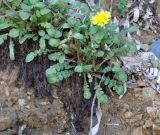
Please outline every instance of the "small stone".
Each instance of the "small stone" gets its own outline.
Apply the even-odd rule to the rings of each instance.
[[[134,92],[137,92],[142,91],[142,88],[134,88]]]
[[[131,112],[126,112],[124,115],[124,116],[126,119],[130,119],[134,114]]]
[[[149,48],[149,51],[154,53],[157,57],[158,58],[160,59],[160,39],[158,39],[158,40],[152,43]]]
[[[141,46],[142,50],[147,52],[149,48],[149,45],[147,44],[141,44]]]
[[[26,103],[24,99],[18,99],[18,103],[21,107],[25,105]]]
[[[142,89],[142,95],[143,99],[149,101],[147,100],[152,100],[152,98],[156,95],[156,91],[152,88],[150,87],[146,87]]]
[[[147,128],[148,128],[152,127],[153,123],[151,120],[146,120],[145,123],[144,127]]]
[[[129,110],[129,105],[125,103],[125,104],[122,105],[124,106],[121,106],[121,110],[123,113]]]
[[[155,107],[147,107],[146,110],[147,108],[147,112],[151,118],[156,118],[157,108]]]
[[[140,127],[133,129],[133,131],[131,133],[131,135],[143,135],[143,132],[142,127]]]
[[[143,81],[139,81],[138,84],[139,87],[145,87],[146,85],[147,84]]]

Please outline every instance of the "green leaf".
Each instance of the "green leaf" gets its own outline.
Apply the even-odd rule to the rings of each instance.
[[[49,41],[49,45],[53,47],[58,47],[60,44],[60,40],[59,39],[55,39],[51,38]]]
[[[40,10],[40,14],[43,15],[48,14],[50,11],[50,9],[44,8]]]
[[[100,96],[100,98],[98,99],[100,103],[105,104],[109,102],[109,100],[107,96],[108,95],[103,94],[105,95]]]
[[[78,73],[82,73],[83,71],[83,66],[79,65],[75,67],[74,71]]]
[[[91,97],[92,96],[90,91],[84,91],[83,95],[85,99],[90,99]]]
[[[128,28],[127,27],[126,32],[127,32],[131,33],[136,32],[138,31],[138,27],[136,26],[132,26]]]
[[[30,52],[32,53],[27,54],[25,61],[27,63],[32,61],[35,57],[35,53],[34,52]]]
[[[65,23],[60,27],[64,29],[70,28],[70,27],[68,23]]]
[[[83,95],[85,99],[90,99],[91,98],[91,94],[89,86],[87,82],[85,83],[84,83],[83,87],[83,91],[84,91]]]
[[[136,45],[134,44],[130,44],[129,47],[130,48],[129,51],[130,53],[134,53],[138,51]]]
[[[89,30],[89,31],[91,35],[97,33],[98,29],[98,27],[96,26],[91,26]]]
[[[53,37],[55,35],[56,31],[54,28],[51,28],[47,29],[47,32],[49,36]]]
[[[47,79],[48,83],[53,84],[60,81],[59,80],[59,79],[57,75],[55,74],[49,77],[47,77]]]
[[[58,4],[59,0],[54,0],[52,1],[51,2],[52,7],[53,6],[57,4]]]
[[[81,5],[80,10],[85,14],[86,14],[90,11],[88,5],[85,3],[81,3]]]
[[[23,11],[22,10],[19,14],[22,19],[23,20],[27,20],[29,18],[30,14],[27,12]]]
[[[44,39],[42,38],[40,38],[39,45],[40,45],[40,49],[44,50],[46,48],[46,44]]]
[[[84,38],[82,34],[78,33],[74,33],[73,36],[74,38],[79,39],[83,39]]]
[[[106,25],[106,30],[109,32],[115,32],[117,28],[117,24],[113,24],[115,23],[111,24],[110,23]]]
[[[97,57],[103,57],[104,55],[104,51],[98,51],[97,53]]]
[[[119,72],[115,75],[117,75],[118,80],[123,81],[127,81],[127,75],[124,71],[120,71],[122,72]]]
[[[51,66],[51,67],[46,70],[46,77],[50,77],[54,76],[57,72],[55,68]]]
[[[0,24],[0,30],[5,29],[13,25],[7,22],[3,22],[5,23]]]
[[[94,34],[92,38],[93,38],[95,42],[99,44],[104,37],[105,36],[105,32],[101,31],[97,32],[96,34]]]
[[[123,95],[124,93],[124,89],[123,85],[119,85],[116,90],[117,94],[119,95]]]
[[[43,30],[39,30],[38,33],[41,37],[44,37],[45,35],[45,31]]]
[[[116,65],[114,65],[114,67],[112,69],[113,72],[122,72],[123,70],[120,66]]]
[[[54,35],[55,38],[60,38],[62,36],[62,32],[57,30],[56,31]]]
[[[92,65],[83,65],[83,72],[91,72],[93,67]]]
[[[15,38],[19,36],[19,30],[18,30],[14,28],[15,29],[11,29],[9,32],[9,36],[13,38]]]
[[[59,80],[62,81],[64,79],[60,71],[59,73],[58,71],[57,75]]]
[[[9,48],[9,55],[11,60],[15,60],[14,47],[14,45],[12,41],[10,41]]]
[[[63,63],[65,60],[65,55],[63,55],[59,57],[59,63]]]
[[[26,34],[22,37],[19,37],[19,43],[22,44],[27,40],[25,39],[30,39],[34,37],[34,34]]]
[[[75,18],[70,17],[70,18],[67,19],[68,24],[73,27],[76,25],[77,21]]]
[[[0,39],[0,45],[4,43],[4,40],[1,36]]]
[[[31,4],[34,4],[40,0],[29,0]]]
[[[52,24],[47,22],[43,22],[45,23],[40,23],[41,26],[48,29],[52,27]]]

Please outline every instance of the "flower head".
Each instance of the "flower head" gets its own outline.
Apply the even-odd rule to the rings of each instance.
[[[110,20],[111,16],[110,12],[106,11],[99,11],[101,12],[97,12],[96,15],[92,16],[90,20],[92,24],[97,25],[102,27],[106,24],[108,24],[109,20]]]

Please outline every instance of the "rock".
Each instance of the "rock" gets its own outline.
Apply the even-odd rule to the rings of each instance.
[[[130,123],[134,123],[142,120],[142,118],[143,114],[137,114],[139,115],[135,115],[131,120],[130,118]]]
[[[145,87],[146,86],[146,82],[145,84],[144,79],[143,81],[141,80],[139,81],[138,82],[138,86],[141,87]]]
[[[0,132],[0,135],[17,135],[17,130],[15,129],[8,129],[10,130]]]
[[[26,103],[25,104],[25,99],[18,99],[18,103],[20,106],[24,106]]]
[[[146,87],[142,89],[142,94],[143,100],[148,100],[146,101],[151,100],[152,100],[152,97],[153,99],[156,94],[156,92],[153,88],[149,87]]]
[[[126,112],[124,115],[125,118],[127,119],[131,118],[134,114],[131,112]]]
[[[152,127],[153,123],[151,120],[146,120],[145,123],[144,128],[148,128]]]
[[[129,110],[129,105],[125,103],[126,104],[122,104],[124,105],[121,107],[122,112],[125,112]]]
[[[159,17],[160,15],[160,0],[157,0],[157,4],[156,11]]]
[[[21,108],[21,112],[20,110],[17,112],[19,117],[19,121],[20,121],[32,128],[58,128],[56,129],[62,128],[66,128],[66,124],[68,120],[67,114],[61,106],[56,103],[56,104],[52,103],[54,104],[42,105],[36,105],[37,107],[32,106],[34,105],[30,105],[30,107],[28,110],[25,106]]]
[[[141,46],[142,50],[147,52],[149,48],[148,44],[142,44]]]
[[[160,59],[160,39],[158,39],[158,40],[152,43],[149,48],[149,51],[154,53],[157,57],[158,58]]]
[[[133,131],[131,133],[131,135],[143,135],[143,132],[142,127],[140,127],[133,129]]]
[[[61,135],[70,135],[70,133],[63,133],[65,134],[60,133],[60,134],[52,129],[47,129],[43,130],[32,130],[30,134],[31,135],[55,135],[55,133],[58,135],[58,134]]]
[[[153,124],[153,130],[158,130],[160,133],[160,126],[158,125]]]
[[[146,110],[147,108],[147,112],[151,118],[156,118],[157,108],[155,107],[147,107]]]
[[[10,108],[6,108],[8,109],[4,109],[0,110],[0,131],[6,130],[7,129],[11,127],[15,124],[16,124],[16,123],[18,120],[17,116],[15,111]]]
[[[149,31],[141,30],[141,34],[140,39],[139,39],[142,44],[148,44],[152,42],[153,40],[157,38],[157,34],[156,36],[152,31]]]

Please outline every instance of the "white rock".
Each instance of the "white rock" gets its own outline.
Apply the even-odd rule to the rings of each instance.
[[[154,77],[158,76],[159,70],[156,68],[154,68],[154,71],[153,76],[156,76]]]

